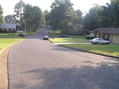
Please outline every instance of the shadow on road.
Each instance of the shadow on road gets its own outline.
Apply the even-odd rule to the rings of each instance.
[[[60,68],[44,69],[37,69],[23,72],[27,74],[29,74],[30,73],[35,75],[33,79],[34,80],[42,79],[43,80],[43,84],[42,86],[36,85],[29,87],[29,89],[119,89],[119,64],[117,63],[103,63],[99,66],[95,67],[87,66],[83,66],[80,68],[73,66],[75,67],[69,68]]]

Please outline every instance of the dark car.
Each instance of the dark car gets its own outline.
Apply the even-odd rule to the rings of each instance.
[[[43,39],[44,40],[48,40],[50,38],[48,36],[44,36]]]
[[[23,33],[19,33],[18,36],[21,37],[26,37],[27,35]]]

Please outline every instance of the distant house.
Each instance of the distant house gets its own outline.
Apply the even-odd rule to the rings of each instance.
[[[90,35],[93,36],[100,38],[103,38],[108,40],[112,42],[110,43],[119,44],[119,28],[99,28],[101,29],[97,29],[90,32]]]
[[[15,32],[16,30],[16,24],[12,24],[4,23],[1,25],[2,32]]]

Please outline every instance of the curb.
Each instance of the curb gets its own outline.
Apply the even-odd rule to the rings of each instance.
[[[7,61],[8,63],[7,56],[12,45],[13,44],[11,44],[7,45],[4,49],[3,47],[2,51],[0,51],[0,59],[1,57],[0,64],[0,69],[1,67],[0,72],[0,77],[1,75],[0,82],[0,89],[8,89],[8,74],[7,70],[8,68]]]
[[[84,52],[95,54],[104,56],[108,57],[117,58],[119,62],[119,56],[115,56],[103,54],[94,52],[82,50],[73,48],[63,46],[59,45],[57,46],[59,46],[71,49]]]
[[[8,89],[8,82],[9,84],[8,78],[9,80],[8,74],[9,76],[8,69],[8,55],[10,50],[13,45],[21,41],[24,41],[22,40],[18,40],[20,41],[14,42],[8,45],[0,51],[0,60],[1,58],[0,63],[0,89]]]

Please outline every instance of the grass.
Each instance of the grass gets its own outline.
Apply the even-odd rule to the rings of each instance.
[[[5,47],[10,44],[16,42],[20,40],[21,40],[23,39],[13,38],[14,39],[10,38],[8,39],[0,39],[0,51]]]
[[[48,35],[50,36],[57,37],[60,35],[60,31],[48,31]]]
[[[66,37],[75,38],[86,38],[86,36],[84,35],[69,35]]]
[[[5,47],[10,44],[21,40],[25,38],[22,37],[18,37],[18,34],[20,33],[0,33],[0,51]],[[27,32],[27,35],[31,35],[37,32]]]
[[[67,47],[71,48],[76,49],[87,51],[100,53],[114,56],[119,56],[119,45],[98,45],[84,44],[63,44],[59,46]]]
[[[50,38],[49,40],[53,43],[66,43],[70,42],[75,43],[86,43],[90,41],[85,39],[72,38],[53,38],[55,39]]]
[[[0,38],[19,38],[18,35],[20,33],[0,33]],[[25,34],[30,35],[31,35],[37,32],[28,32]]]
[[[59,37],[61,32],[59,31],[50,31],[49,30],[48,35],[52,37],[52,36],[55,37]],[[82,35],[66,35],[67,37],[72,38],[86,38],[86,36]]]

